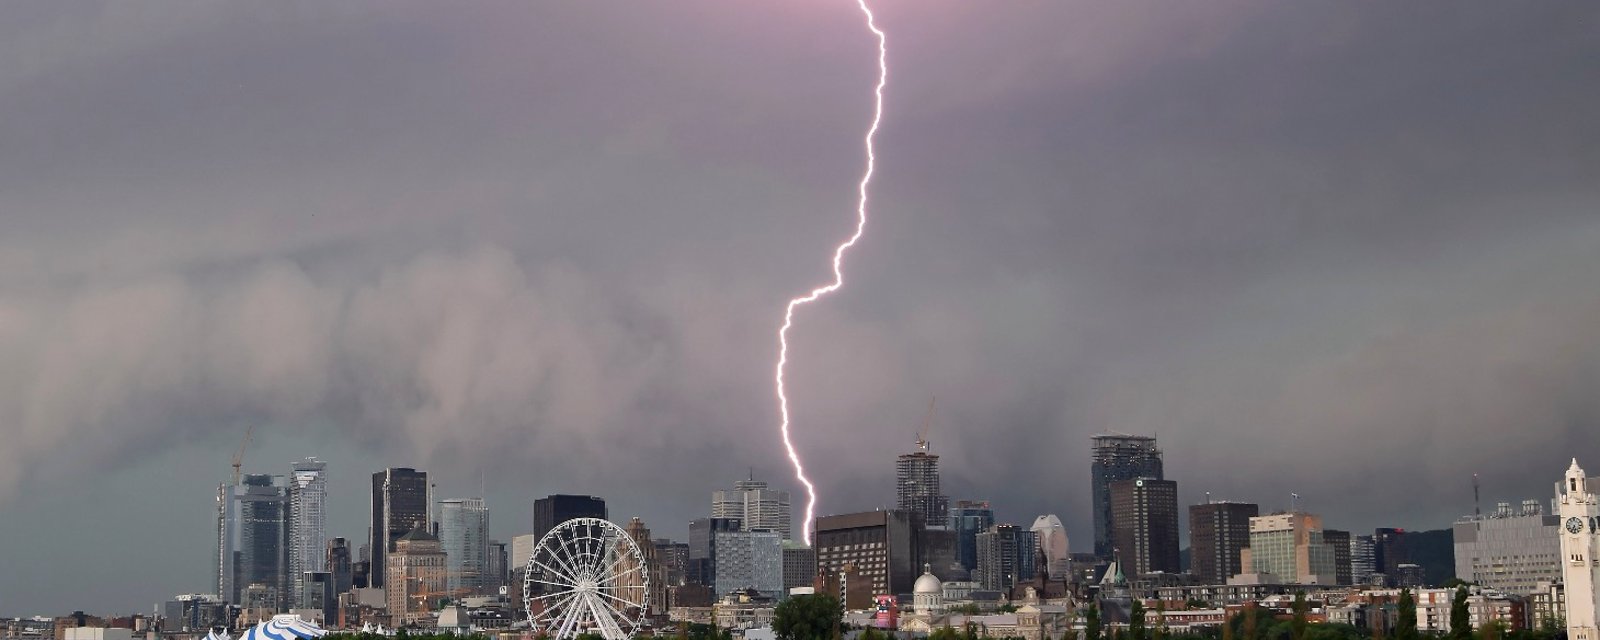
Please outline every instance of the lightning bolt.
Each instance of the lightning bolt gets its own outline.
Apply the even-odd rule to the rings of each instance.
[[[783,323],[778,333],[780,346],[775,378],[781,418],[780,431],[787,454],[795,469],[796,477],[805,488],[807,499],[802,529],[804,543],[812,543],[812,528],[817,497],[815,486],[806,476],[802,462],[791,438],[790,417],[784,379],[788,355],[787,333],[792,326],[796,308],[815,301],[843,286],[842,260],[844,255],[863,235],[867,219],[868,187],[875,170],[874,139],[882,119],[883,107],[883,91],[887,81],[886,34],[876,26],[873,14],[865,0],[857,0],[857,4],[864,15],[866,26],[878,39],[878,80],[874,91],[875,101],[873,118],[864,138],[866,166],[858,186],[857,223],[853,234],[834,250],[832,262],[834,279],[831,283],[811,290],[807,295],[792,299],[787,304]]]

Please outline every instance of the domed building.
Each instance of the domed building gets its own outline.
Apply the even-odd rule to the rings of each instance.
[[[935,617],[943,614],[945,609],[942,582],[932,573],[930,565],[925,565],[925,572],[914,582],[913,597],[913,613],[918,616]]]

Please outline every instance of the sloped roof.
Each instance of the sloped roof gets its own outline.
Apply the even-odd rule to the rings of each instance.
[[[275,615],[272,619],[262,622],[241,635],[238,640],[311,640],[326,635],[326,631],[294,614]]]
[[[400,537],[396,541],[438,541],[438,538],[427,532],[425,528],[415,528]]]

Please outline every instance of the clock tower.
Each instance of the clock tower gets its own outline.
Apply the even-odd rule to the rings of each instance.
[[[1566,607],[1565,614],[1569,640],[1600,640],[1600,632],[1597,628],[1596,613],[1600,606],[1600,596],[1595,588],[1600,581],[1600,503],[1586,485],[1586,475],[1574,459],[1557,489],[1558,512],[1561,522],[1560,530]]]

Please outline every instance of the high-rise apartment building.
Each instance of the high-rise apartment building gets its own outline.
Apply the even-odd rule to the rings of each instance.
[[[1154,572],[1179,573],[1183,571],[1179,553],[1179,522],[1176,481],[1151,478],[1136,478],[1111,483],[1108,488],[1112,506],[1113,537],[1113,551],[1123,572],[1130,577]]]
[[[1162,454],[1157,446],[1155,437],[1118,434],[1103,434],[1092,437],[1091,491],[1092,495],[1094,538],[1094,552],[1097,557],[1110,558],[1113,552],[1112,510],[1110,485],[1115,482],[1140,478],[1164,479]]]
[[[791,509],[789,492],[769,489],[766,482],[753,480],[753,476],[746,480],[736,481],[733,490],[718,490],[713,492],[711,517],[716,518],[739,518],[745,530],[765,530],[778,532],[784,540],[791,540]]]
[[[939,455],[928,453],[926,440],[918,440],[919,451],[900,455],[896,463],[896,487],[899,510],[910,512],[919,518],[922,526],[939,526],[948,521],[949,498],[942,494],[938,467]]]
[[[1256,504],[1232,502],[1209,502],[1189,506],[1190,546],[1190,570],[1203,584],[1212,585],[1226,584],[1229,578],[1241,573],[1240,552],[1249,545],[1249,519],[1259,515],[1259,508]]]
[[[831,577],[838,576],[852,566],[874,594],[896,594],[909,593],[921,571],[915,564],[916,557],[914,521],[919,518],[904,510],[881,510],[819,517],[816,522],[814,549],[816,553],[818,573]]]
[[[1040,551],[1046,563],[1046,571],[1049,578],[1053,580],[1065,579],[1071,576],[1069,538],[1061,521],[1055,514],[1038,516],[1031,528],[1037,539]]]
[[[1494,513],[1461,517],[1452,527],[1456,578],[1517,596],[1527,597],[1540,592],[1544,586],[1558,582],[1562,579],[1561,524],[1557,514],[1545,514],[1539,500],[1524,500],[1519,511],[1514,511],[1510,503],[1499,503]]]
[[[995,525],[994,512],[987,501],[960,500],[950,511],[948,527],[955,532],[957,548],[957,560],[968,572],[976,570],[978,562],[976,539],[977,535]]]
[[[555,494],[534,501],[534,534],[538,539],[562,523],[575,518],[587,518],[608,519],[608,513],[605,501],[597,496]]]
[[[489,511],[484,501],[480,498],[442,500],[438,502],[438,537],[440,545],[447,556],[447,589],[453,596],[486,594],[486,588],[492,582],[489,564]]]
[[[400,537],[418,527],[427,528],[430,524],[431,489],[427,473],[410,468],[389,468],[372,475],[372,513],[369,544],[370,560],[369,577],[373,587],[382,587],[387,577],[386,556]]]
[[[306,572],[326,572],[326,501],[327,491],[326,464],[312,457],[292,464],[288,484],[289,524],[288,563],[294,593],[310,592],[302,583]]]
[[[977,535],[978,565],[973,577],[984,589],[1006,591],[1021,582],[1033,579],[1036,572],[1035,560],[1038,550],[1038,539],[1035,533],[1012,524],[998,524]]]
[[[245,474],[238,484],[219,485],[217,524],[217,587],[220,597],[230,603],[244,604],[246,590],[257,584],[256,594],[265,594],[266,608],[280,609],[287,605],[291,582],[288,564],[289,521],[288,482],[284,476]]]
[[[1250,546],[1242,552],[1241,564],[1248,557],[1251,573],[1268,574],[1281,583],[1299,584],[1334,585],[1336,580],[1335,550],[1324,541],[1321,518],[1313,514],[1293,512],[1254,517],[1250,521]]]
[[[715,573],[713,584],[716,595],[720,597],[738,590],[753,589],[763,595],[776,598],[784,594],[782,539],[776,531],[715,531]]]

